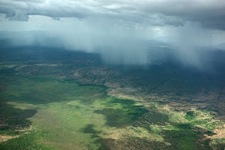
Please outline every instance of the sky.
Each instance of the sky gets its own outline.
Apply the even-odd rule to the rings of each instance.
[[[162,61],[167,57],[173,56],[183,64],[198,67],[202,66],[201,56],[205,49],[225,49],[225,0],[62,0],[0,0],[0,39],[9,39],[13,45],[28,45],[57,46],[72,50],[82,50],[86,52],[95,52],[100,54],[103,60],[110,63],[127,64],[145,64],[154,63],[154,61]]]

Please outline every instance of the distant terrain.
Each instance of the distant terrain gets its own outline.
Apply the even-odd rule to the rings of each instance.
[[[225,52],[219,50],[209,51],[210,59],[203,57],[208,64],[205,68],[200,69],[182,65],[170,60],[160,63],[144,65],[128,65],[108,64],[103,62],[99,54],[91,53],[86,53],[78,51],[72,51],[55,48],[25,46],[27,47],[8,47],[3,44],[0,50],[0,149],[5,150],[35,150],[39,149],[44,150],[68,150],[81,149],[124,150],[128,149],[147,150],[156,150],[161,149],[170,150],[201,150],[205,149],[222,150],[225,146]]]

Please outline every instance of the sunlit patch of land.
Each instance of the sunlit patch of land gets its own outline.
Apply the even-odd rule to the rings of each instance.
[[[16,135],[15,136],[5,135],[0,135],[0,142],[4,142],[7,141],[11,139],[18,138],[20,136]]]

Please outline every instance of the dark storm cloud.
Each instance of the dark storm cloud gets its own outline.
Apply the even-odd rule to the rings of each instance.
[[[148,16],[152,16],[152,14],[158,15],[163,21],[162,25],[168,24],[175,25],[179,25],[187,21],[194,22],[201,24],[203,26],[213,28],[225,29],[225,1],[221,0],[161,0],[157,1],[148,1],[144,4],[140,3],[136,7],[138,12],[142,12],[142,14],[146,14]]]
[[[2,0],[0,3],[0,13],[5,14],[6,18],[13,20],[29,21],[28,20],[30,15],[39,15],[48,16],[53,18],[70,17],[82,18],[86,16],[86,13],[90,10],[88,10],[84,7],[80,6],[79,3],[72,2],[68,1],[65,4],[61,2],[57,1],[37,0],[33,1],[23,0]]]
[[[147,0],[142,1],[134,0],[131,1],[125,0],[120,1],[116,0],[109,1],[103,0],[66,0],[62,1],[56,0],[31,0],[33,1],[25,0],[1,0],[0,5],[0,12],[10,19],[19,20],[28,20],[29,15],[41,15],[48,16],[54,18],[70,17],[81,18],[92,16],[111,17],[138,22],[147,22],[154,25],[181,25],[187,21],[196,22],[202,24],[202,26],[213,28],[225,29],[225,1],[223,0],[158,0],[159,1]]]
[[[173,16],[184,21],[192,21],[201,23],[203,26],[208,27],[216,28],[225,29],[225,1],[221,0],[188,0],[175,0],[171,1],[157,1],[154,3],[149,3],[149,5],[144,6],[144,10],[150,13],[158,13],[162,14],[166,16]]]
[[[62,0],[0,0],[0,31],[10,31],[19,33],[19,37],[17,34],[0,34],[1,39],[7,38],[11,40],[13,44],[37,44],[51,46],[60,45],[67,49],[77,50],[77,49],[89,52],[96,52],[101,54],[103,60],[113,63],[132,64],[147,64],[156,61],[163,61],[168,55],[178,59],[182,63],[198,67],[202,65],[199,50],[206,48],[214,48],[218,45],[224,49],[225,29],[225,0]],[[51,43],[49,39],[53,39]]]

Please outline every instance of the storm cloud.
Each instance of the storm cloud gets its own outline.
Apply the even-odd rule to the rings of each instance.
[[[16,44],[27,44],[54,45],[54,43],[68,49],[81,50],[100,53],[103,59],[111,63],[136,64],[146,64],[165,59],[165,55],[168,53],[179,60],[183,63],[194,66],[201,66],[201,61],[199,58],[199,50],[206,49],[213,49],[217,48],[224,49],[225,29],[225,1],[221,0],[161,0],[156,1],[154,0],[113,0],[109,1],[105,0],[34,0],[0,0],[0,31],[5,33],[0,35],[2,39],[6,38],[10,39]],[[7,34],[7,31],[19,33],[19,37],[14,34]]]

